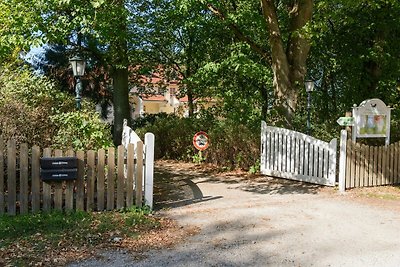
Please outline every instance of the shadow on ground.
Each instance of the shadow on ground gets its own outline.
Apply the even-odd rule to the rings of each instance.
[[[156,164],[155,172],[154,197],[156,209],[176,207],[188,205],[194,203],[213,200],[224,197],[222,196],[212,196],[204,195],[197,184],[204,183],[221,183],[230,184],[229,188],[233,188],[258,194],[268,194],[272,195],[279,194],[316,194],[322,190],[323,186],[294,181],[258,175],[233,174],[223,174],[214,172],[206,169],[202,169],[197,165],[189,163],[167,162],[161,161]]]

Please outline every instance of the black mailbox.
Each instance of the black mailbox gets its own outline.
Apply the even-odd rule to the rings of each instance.
[[[77,175],[78,171],[77,169],[78,163],[78,159],[75,157],[44,157],[40,159],[41,175],[41,179],[45,181],[48,180],[72,180],[77,179]]]

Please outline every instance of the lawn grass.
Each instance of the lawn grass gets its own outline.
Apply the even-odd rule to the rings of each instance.
[[[0,216],[0,266],[5,265],[15,266],[44,265],[60,265],[64,260],[68,262],[68,257],[73,257],[74,253],[84,258],[82,253],[96,247],[114,243],[128,238],[136,238],[144,231],[160,227],[160,220],[149,215],[149,211],[145,209],[130,208],[132,209],[126,210],[107,212],[67,212],[56,211],[49,213],[43,213],[14,216]]]

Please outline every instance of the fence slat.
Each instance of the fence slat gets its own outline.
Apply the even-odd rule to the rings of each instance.
[[[97,210],[99,211],[103,211],[104,209],[105,194],[104,190],[105,186],[105,159],[105,151],[104,149],[100,149],[99,151],[98,149],[98,165],[97,169],[98,173],[97,178]]]
[[[135,170],[134,165],[135,165],[134,158],[134,144],[130,143],[129,145],[128,143],[127,156],[127,167],[126,188],[126,206],[129,207],[133,206],[133,199],[134,197],[133,193],[134,173]]]
[[[359,164],[360,168],[359,173],[359,187],[363,187],[364,185],[364,181],[365,163],[365,145],[362,144],[360,147],[359,160]]]
[[[145,141],[144,145],[145,153],[145,178],[144,193],[145,205],[149,206],[151,210],[152,208],[153,210],[153,196],[154,174],[154,150],[155,138],[154,134],[150,133],[146,133],[145,136]]]
[[[85,202],[84,204],[85,196],[85,185],[84,181],[85,171],[85,152],[83,151],[77,151],[76,155],[78,159],[78,175],[76,183],[76,209],[82,211],[86,210],[85,209]]]
[[[67,182],[66,180],[65,199],[65,210],[70,211],[68,210],[73,210],[74,206],[74,187],[75,181],[73,180],[68,180]],[[75,154],[73,150],[69,150],[66,152],[66,156],[72,157],[76,155]]]
[[[389,146],[389,178],[389,184],[394,184],[394,144],[393,144]]]
[[[363,147],[363,151],[364,169],[363,178],[362,182],[362,186],[368,186],[368,172],[369,164],[368,160],[369,156],[369,147],[366,145],[364,145]]]
[[[301,175],[305,175],[304,167],[305,151],[305,143],[303,139],[299,139],[299,153],[300,157],[299,166],[299,172]]]
[[[115,149],[113,148],[109,148],[108,151],[108,156],[107,163],[108,161],[107,185],[107,210],[111,210],[114,209],[114,203],[115,193],[114,195],[115,189]]]
[[[287,172],[286,168],[288,160],[287,153],[287,135],[283,134],[282,135],[282,139],[281,144],[282,150],[281,155],[282,153],[282,162],[281,171],[283,172]]]
[[[304,153],[305,157],[304,155],[304,175],[309,175],[309,167],[308,169],[309,161],[309,144],[306,140],[304,143],[305,148]]]
[[[360,169],[361,163],[360,159],[361,145],[356,143],[355,146],[355,150],[354,159],[355,169],[354,182],[354,186],[355,188],[360,186]]]
[[[122,145],[118,146],[117,165],[117,209],[120,209],[124,207],[124,193],[125,195],[124,188],[125,188],[124,183],[124,148]]]
[[[324,156],[323,158],[325,151],[328,149],[321,149],[319,150],[318,163],[319,167],[318,168],[318,177],[324,177],[323,174],[323,169],[327,167],[326,166],[324,160]],[[325,177],[327,177],[326,175]]]
[[[137,164],[136,171],[135,184],[136,198],[135,202],[137,207],[142,207],[142,198],[143,194],[142,190],[143,184],[143,142],[139,141],[141,142],[137,142],[137,149],[136,147],[137,155]]]
[[[22,144],[21,143],[20,150],[20,213],[25,215],[28,211],[28,179],[29,163],[28,146],[26,143]]]
[[[7,187],[8,194],[8,198],[7,202],[8,206],[8,214],[11,215],[16,215],[16,144],[15,140],[9,140],[7,144],[8,151],[7,152],[7,171],[8,177],[7,175],[8,189]]]
[[[55,181],[54,184],[54,208],[57,210],[62,210],[63,192],[63,181],[61,180],[59,181]],[[61,150],[57,149],[54,152],[55,157],[62,157],[63,153]]]
[[[51,208],[52,201],[51,196],[51,183],[47,181],[43,181],[43,210],[45,211],[49,211]],[[43,151],[43,157],[51,157],[52,150],[50,149],[52,148],[45,148]]]
[[[294,139],[295,141],[295,166],[294,173],[296,174],[300,174],[300,140],[297,140],[299,139],[295,137]]]
[[[318,154],[318,146],[316,145],[314,145],[314,149],[313,153],[314,153],[313,159],[314,157],[313,166],[313,175],[314,177],[318,177],[318,168],[319,162],[318,164],[319,159]]]
[[[4,143],[3,138],[4,137],[0,136],[0,215],[4,214],[5,208],[4,204],[5,206],[4,182]]]
[[[86,210],[89,211],[94,210],[94,196],[95,176],[95,151],[91,150],[90,149],[87,153],[87,163],[88,167],[87,174],[87,205]]]
[[[352,163],[352,158],[351,156],[353,148],[353,144],[351,140],[347,140],[346,159],[346,177],[345,181],[346,185],[346,189],[349,188],[351,188],[352,170],[352,166],[351,161]]]
[[[37,146],[33,146],[32,149],[32,177],[31,181],[32,201],[32,212],[35,213],[40,211],[40,202],[41,198],[40,189],[41,182],[40,177],[40,156],[41,152],[39,147]]]
[[[381,147],[378,147],[378,178],[377,185],[382,185],[383,177],[382,161],[383,157],[383,147],[379,146]]]
[[[374,167],[373,158],[374,160],[373,152],[373,148],[370,146],[367,147],[368,151],[368,169],[367,186],[372,186],[373,184],[373,165]]]

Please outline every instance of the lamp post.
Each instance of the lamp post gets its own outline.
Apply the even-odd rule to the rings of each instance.
[[[71,64],[73,72],[73,74],[76,79],[75,91],[76,95],[75,99],[76,101],[76,106],[79,111],[81,107],[81,98],[82,86],[81,77],[84,75],[86,62],[82,58],[78,56],[75,56],[69,60]]]
[[[305,83],[305,87],[307,94],[307,108],[308,112],[307,117],[307,132],[309,136],[311,133],[310,121],[310,117],[311,99],[311,92],[313,91],[314,87],[314,81],[308,80],[306,80]]]

